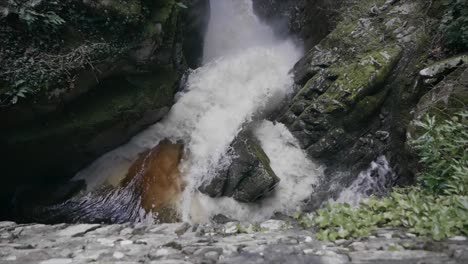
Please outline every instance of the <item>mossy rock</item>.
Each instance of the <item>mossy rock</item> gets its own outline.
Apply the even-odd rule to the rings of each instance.
[[[248,132],[243,132],[236,138],[232,144],[233,153],[231,153],[234,157],[229,167],[224,171],[219,172],[215,177],[208,182],[203,183],[199,190],[213,197],[225,196],[232,197],[238,201],[243,202],[254,202],[266,196],[275,189],[280,180],[270,166],[270,160],[258,141]]]
[[[399,46],[395,46],[363,54],[361,59],[354,63],[348,65],[344,64],[334,65],[311,79],[300,92],[298,96],[302,96],[313,88],[316,90],[321,89],[326,91],[316,98],[311,100],[309,106],[299,115],[298,119],[308,123],[312,123],[329,122],[327,115],[340,118],[352,122],[353,117],[366,116],[376,111],[377,101],[382,102],[382,98],[376,100],[372,95],[379,92],[400,57],[402,51]],[[310,82],[314,83],[324,75],[333,76],[332,80],[328,77],[326,82],[318,82],[319,88],[314,85],[310,85]],[[353,113],[348,115],[356,106],[358,107],[359,115]],[[368,95],[368,99],[363,100]],[[354,120],[356,123],[360,120]]]
[[[409,152],[405,149],[405,129],[410,120],[408,116],[420,93],[421,85],[418,72],[427,62],[429,37],[433,32],[432,21],[428,21],[425,27],[421,27],[420,21],[427,21],[427,7],[422,0],[379,1],[366,0],[347,2],[335,29],[317,45],[306,52],[306,55],[294,66],[295,84],[301,87],[279,120],[287,126],[298,140],[302,148],[313,158],[326,165],[325,179],[317,189],[324,190],[313,195],[308,203],[315,210],[322,200],[329,199],[341,191],[337,186],[349,186],[363,170],[367,169],[370,163],[381,155],[385,155],[397,175],[402,176],[397,180],[411,177]]]

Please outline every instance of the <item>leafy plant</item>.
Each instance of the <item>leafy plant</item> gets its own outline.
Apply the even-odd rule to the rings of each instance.
[[[365,237],[370,235],[379,228],[386,227],[399,227],[408,228],[410,232],[425,236],[430,235],[433,239],[438,240],[455,235],[460,234],[468,235],[468,196],[437,196],[424,194],[419,188],[407,188],[405,189],[397,189],[392,192],[391,196],[379,200],[375,198],[370,198],[361,202],[359,206],[354,208],[347,204],[328,204],[325,208],[318,210],[315,214],[302,216],[300,221],[308,223],[309,226],[315,226],[318,228],[317,239],[324,240],[330,240]]]
[[[26,98],[27,94],[32,94],[33,90],[26,86],[26,81],[24,80],[19,80],[13,85],[13,89],[5,93],[6,94],[2,97],[4,98],[0,97],[0,106],[7,105],[13,105],[17,103],[20,98]]]
[[[28,1],[21,3],[17,3],[17,1],[9,0],[8,5],[2,8],[3,17],[12,14],[17,14],[19,19],[24,22],[30,27],[34,26],[37,23],[44,25],[49,26],[54,29],[66,23],[64,19],[58,15],[53,11],[39,11],[35,9],[43,1]],[[50,1],[48,4],[52,5],[58,3],[54,1]]]
[[[468,49],[468,1],[464,0],[443,0],[443,5],[447,8],[440,25],[440,31],[444,34],[447,45],[452,48],[457,50],[461,50]]]
[[[421,121],[414,122],[416,126],[422,129],[423,134],[416,139],[410,140],[410,144],[415,148],[420,158],[420,162],[424,167],[423,171],[418,175],[418,179],[425,188],[432,193],[437,194],[452,195],[450,194],[464,195],[468,195],[468,119],[468,110],[457,114],[451,119],[440,122],[433,116],[427,116]]]

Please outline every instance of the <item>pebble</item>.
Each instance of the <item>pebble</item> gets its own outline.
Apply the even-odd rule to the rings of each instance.
[[[97,242],[100,244],[104,246],[112,247],[116,244],[114,244],[115,240],[114,239],[104,238],[99,238],[98,237]]]
[[[205,253],[205,255],[204,256],[209,259],[211,259],[217,261],[219,258],[220,254],[218,252],[214,251],[212,251]]]
[[[269,231],[277,231],[285,228],[286,227],[286,223],[284,221],[278,220],[269,220],[260,224],[260,228]]]
[[[4,260],[7,261],[16,261],[17,260],[17,256],[13,255],[12,255],[5,257]]]
[[[239,223],[237,222],[230,222],[226,224],[225,223],[224,229],[224,233],[227,234],[235,234],[239,232]]]
[[[466,241],[467,239],[467,237],[463,236],[456,236],[449,238],[449,240],[454,241]]]
[[[120,245],[122,246],[126,246],[134,244],[133,243],[133,241],[129,240],[122,240],[124,241],[120,241]]]
[[[120,231],[120,235],[123,236],[132,235],[134,231],[132,228],[127,227]]]
[[[388,239],[392,239],[393,235],[392,233],[381,233],[383,234],[378,234],[378,237],[382,237]]]
[[[113,257],[116,259],[121,259],[125,257],[125,255],[121,252],[116,251],[115,253],[114,251]]]

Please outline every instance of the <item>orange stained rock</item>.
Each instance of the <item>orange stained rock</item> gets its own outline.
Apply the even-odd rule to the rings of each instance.
[[[183,153],[183,144],[175,144],[165,139],[157,146],[152,149],[142,153],[129,169],[128,173],[122,183],[122,187],[126,188],[131,187],[135,188],[135,193],[140,194],[142,207],[148,212],[152,212],[158,215],[161,222],[171,222],[176,221],[177,215],[175,207],[183,190],[183,182],[178,166],[181,160]]]

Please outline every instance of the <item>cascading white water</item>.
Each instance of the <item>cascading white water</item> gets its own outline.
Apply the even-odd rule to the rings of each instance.
[[[375,161],[371,162],[370,167],[366,170],[361,172],[358,176],[348,188],[344,189],[336,200],[330,202],[347,203],[356,207],[363,199],[370,197],[372,195],[387,193],[395,179],[395,174],[391,168],[390,165],[385,156],[380,156]]]
[[[227,153],[231,143],[245,124],[252,122],[254,117],[260,117],[275,103],[286,97],[292,90],[293,81],[289,72],[301,54],[292,42],[276,40],[270,28],[260,22],[254,14],[251,0],[211,0],[211,18],[206,38],[204,65],[189,75],[186,89],[178,96],[178,100],[164,120],[142,132],[125,145],[105,155],[77,175],[74,179],[86,179],[89,188],[92,189],[105,183],[115,184],[123,178],[131,164],[142,151],[154,147],[163,139],[180,140],[185,144],[186,154],[180,166],[181,173],[188,184],[183,193],[179,208],[184,221],[201,222],[207,221],[212,215],[220,213],[242,220],[260,220],[270,217],[274,211],[283,212],[296,209],[304,199],[309,197],[321,172],[306,156],[285,126],[265,121],[258,124],[255,132],[271,161],[271,166],[281,181],[274,195],[258,204],[252,205],[241,204],[230,198],[213,199],[198,192],[197,188],[202,181],[214,176],[215,172],[229,164],[231,159]]]

